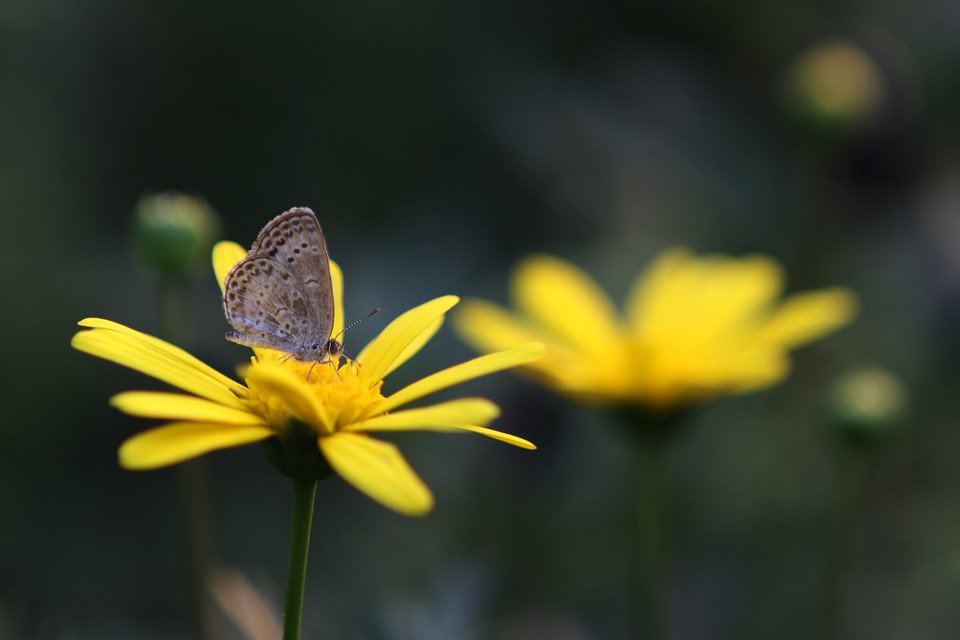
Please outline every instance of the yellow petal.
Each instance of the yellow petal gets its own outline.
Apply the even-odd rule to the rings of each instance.
[[[610,352],[620,344],[621,326],[619,313],[607,294],[584,272],[570,263],[552,256],[540,255],[528,258],[517,268],[512,285],[512,293],[516,306],[575,348],[595,357],[606,359],[610,357]]]
[[[200,396],[230,407],[244,408],[237,395],[246,396],[246,388],[216,371],[185,352],[163,341],[106,320],[89,318],[79,322],[81,326],[94,328],[92,330],[78,332],[70,343],[76,349],[130,368]]]
[[[439,371],[409,385],[386,398],[374,410],[378,412],[387,411],[444,388],[472,379],[535,361],[543,356],[545,352],[544,345],[537,343],[531,343],[476,358],[452,367]]]
[[[213,249],[212,256],[213,267],[219,287],[223,292],[225,279],[234,265],[235,265],[247,255],[248,251],[235,242],[227,241],[221,241],[216,244]]]
[[[401,425],[393,426],[378,426],[357,431],[358,432],[369,431],[373,432],[406,431],[427,431],[447,433],[468,432],[484,436],[528,450],[536,450],[536,446],[528,440],[503,432],[481,426],[465,424],[433,424],[435,425],[405,426]],[[352,427],[345,430],[353,433]]]
[[[344,327],[343,285],[343,275],[340,266],[334,261],[330,259],[329,263],[332,285],[335,311],[334,314],[334,322],[331,334],[332,337],[339,336]]]
[[[374,417],[361,421],[350,426],[349,430],[360,431],[378,426],[392,427],[403,424],[407,428],[417,425],[478,424],[485,425],[500,415],[499,407],[490,401],[482,398],[466,398],[443,402],[425,407],[414,408]]]
[[[333,469],[348,482],[371,498],[392,509],[405,515],[416,516],[424,515],[432,509],[433,497],[429,489],[411,468],[398,449],[392,444],[370,438],[361,434],[339,432],[333,436],[319,438],[319,446]]]
[[[419,334],[400,354],[394,361],[384,374],[384,377],[388,375],[404,363],[421,350],[426,343],[435,335],[444,323],[444,317],[441,316]]]
[[[729,362],[729,366],[725,372],[725,386],[717,385],[717,390],[732,393],[746,393],[759,390],[773,385],[785,378],[790,372],[791,364],[789,358],[781,349],[748,349]]]
[[[142,344],[202,373],[220,383],[236,393],[243,394],[247,391],[244,386],[201,361],[186,351],[163,340],[138,331],[124,325],[109,320],[98,318],[87,318],[78,322],[78,326],[111,332],[130,337]]]
[[[679,303],[683,303],[688,281],[689,265],[697,263],[692,254],[687,248],[680,247],[667,250],[658,255],[653,261],[635,280],[627,299],[626,308],[627,314],[634,326],[640,323],[655,324],[662,322],[660,315],[673,308]],[[682,286],[683,290],[678,293],[678,286]]]
[[[630,363],[626,349],[619,347],[605,359],[594,358],[557,339],[552,333],[540,328],[533,328],[529,322],[514,315],[495,305],[480,300],[467,300],[453,316],[453,326],[465,341],[481,351],[492,352],[535,341],[544,343],[545,353],[542,359],[534,360],[526,365],[523,369],[545,379],[545,383],[562,391],[580,395],[603,395],[630,379],[628,367]]]
[[[250,425],[243,426],[226,424],[194,423],[171,423],[131,437],[121,445],[118,454],[121,466],[133,470],[146,470],[166,466],[187,460],[215,450],[234,447],[263,440],[274,435],[274,431],[266,427]]]
[[[332,431],[326,410],[311,391],[309,383],[295,373],[283,367],[266,363],[262,363],[249,369],[247,376],[247,382],[253,387],[276,394],[295,417],[328,433]]]
[[[786,299],[757,333],[755,339],[758,344],[774,346],[789,349],[817,339],[851,322],[857,312],[858,303],[856,295],[847,289],[833,288],[814,292],[796,294]]]
[[[467,425],[451,426],[451,431],[467,431],[495,439],[508,444],[529,450],[535,450],[538,448],[532,442],[514,435],[484,427]]]
[[[363,352],[363,358],[358,356],[357,362],[365,368],[365,374],[371,379],[381,379],[396,361],[417,339],[420,334],[430,328],[434,322],[456,304],[460,299],[455,296],[443,296],[416,307],[398,317],[383,330]]]
[[[628,309],[634,334],[642,335],[650,344],[671,344],[692,329],[696,330],[702,318],[702,311],[697,308],[699,302],[698,293],[706,274],[702,264],[687,250],[682,248],[667,251],[656,259],[646,272],[640,275],[631,292]]]
[[[261,417],[251,412],[228,407],[202,398],[173,393],[131,391],[118,394],[111,398],[110,404],[127,414],[142,417],[199,422],[213,422],[223,424],[250,425],[267,425],[266,421]]]
[[[498,306],[485,301],[472,299],[464,302],[452,316],[452,325],[455,331],[468,343],[480,352],[493,352],[532,342],[544,342],[555,337]]]
[[[488,400],[476,398],[468,398],[441,403],[427,407],[405,410],[379,416],[348,426],[344,430],[357,432],[372,431],[407,431],[418,430],[448,432],[467,431],[493,438],[525,449],[536,449],[534,445],[525,439],[481,426],[490,422],[499,415],[499,408]]]
[[[720,256],[709,256],[697,259],[683,249],[667,251],[656,259],[651,267],[637,278],[627,301],[627,312],[636,333],[652,341],[667,333],[674,335],[685,334],[688,340],[691,330],[700,336],[714,337],[725,332],[736,332],[746,323],[753,327],[757,318],[781,292],[783,284],[783,270],[776,261],[766,256],[752,256],[739,259]]]

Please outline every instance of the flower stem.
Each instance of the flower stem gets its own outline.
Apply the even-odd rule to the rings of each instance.
[[[160,318],[161,336],[167,341],[180,346],[185,346],[188,330],[188,301],[187,282],[184,278],[168,275],[162,275],[160,285],[158,310]]]
[[[208,640],[218,637],[218,619],[209,588],[212,571],[212,528],[209,515],[209,498],[207,494],[206,468],[202,460],[189,460],[178,466],[176,473],[179,487],[181,508],[184,527],[184,541],[192,614],[196,637],[202,640]]]
[[[640,458],[638,462],[638,537],[637,570],[638,596],[637,609],[638,637],[662,639],[669,637],[669,601],[671,562],[673,547],[674,490],[673,483],[673,449],[672,440],[650,440],[640,447]]]
[[[847,463],[843,470],[846,475],[845,481],[838,491],[839,499],[838,511],[832,530],[828,531],[820,598],[821,629],[815,631],[819,637],[826,639],[845,637],[843,631],[843,611],[852,570],[858,558],[859,546],[865,522],[868,503],[878,464],[872,453],[848,452]]]
[[[303,598],[315,498],[318,481],[314,480],[303,480],[294,478],[294,499],[286,594],[284,612],[284,625],[283,640],[299,640],[303,605]]]
[[[209,583],[213,562],[213,538],[209,504],[209,494],[204,460],[197,459],[187,461],[177,467],[177,472],[184,529],[184,541],[192,614],[196,637],[202,640],[214,639],[218,634],[218,620],[209,589]],[[184,278],[166,274],[161,277],[158,310],[160,318],[160,333],[164,339],[176,345],[185,346],[188,330],[187,282]]]

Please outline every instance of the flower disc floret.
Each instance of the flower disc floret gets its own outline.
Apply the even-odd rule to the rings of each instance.
[[[270,424],[280,430],[290,417],[309,423],[315,429],[317,436],[329,435],[374,414],[376,408],[385,398],[380,392],[384,380],[369,378],[362,367],[351,361],[341,363],[330,361],[318,363],[298,361],[282,353],[259,348],[244,375],[249,391],[248,400],[252,410],[263,415]],[[300,402],[290,402],[291,392],[277,393],[278,386],[288,389],[300,388]],[[286,378],[286,384],[282,387],[277,378]]]

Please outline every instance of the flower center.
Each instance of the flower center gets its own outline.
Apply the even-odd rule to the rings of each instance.
[[[287,419],[293,416],[310,423],[320,435],[328,435],[372,415],[374,406],[383,400],[381,393],[382,380],[368,377],[361,366],[349,360],[341,365],[334,361],[322,362],[301,362],[285,353],[264,349],[256,349],[257,354],[245,376],[250,390],[249,400],[255,405],[255,409],[277,428],[281,429]],[[253,375],[258,367],[268,367],[280,369],[289,376],[289,382],[299,387],[299,393],[311,396],[318,415],[304,416],[294,409],[288,396],[258,383],[257,376]]]

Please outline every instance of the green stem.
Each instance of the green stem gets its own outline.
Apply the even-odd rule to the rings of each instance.
[[[849,452],[844,469],[847,476],[845,484],[838,493],[840,497],[840,504],[833,530],[828,532],[829,537],[826,549],[820,600],[821,627],[818,636],[827,639],[844,637],[842,616],[851,570],[856,562],[873,479],[878,464],[871,452]]]
[[[284,627],[283,640],[299,640],[303,605],[303,599],[312,522],[316,491],[318,482],[314,480],[303,480],[294,478],[294,499],[286,594],[284,612]]]
[[[208,640],[218,636],[216,612],[209,589],[209,582],[212,566],[212,529],[208,508],[209,498],[207,494],[206,470],[202,460],[196,459],[181,463],[176,469],[184,527],[184,540],[190,599],[196,637],[202,640]]]
[[[639,501],[638,528],[637,578],[640,602],[636,602],[640,637],[662,639],[669,637],[669,600],[671,565],[673,550],[674,496],[673,475],[673,447],[671,441],[663,440],[647,441],[641,446],[638,479],[638,497]]]
[[[161,277],[160,290],[159,311],[161,330],[161,335],[165,340],[181,347],[185,345],[187,330],[187,290],[186,281],[181,277],[166,275]]]
[[[185,461],[176,469],[184,527],[186,561],[193,621],[196,637],[205,640],[217,637],[217,621],[216,610],[209,591],[209,582],[213,561],[213,540],[209,504],[208,487],[204,462],[199,459]],[[159,300],[160,334],[167,342],[183,347],[187,340],[188,309],[187,298],[187,283],[184,278],[171,275],[163,275],[160,283]]]

